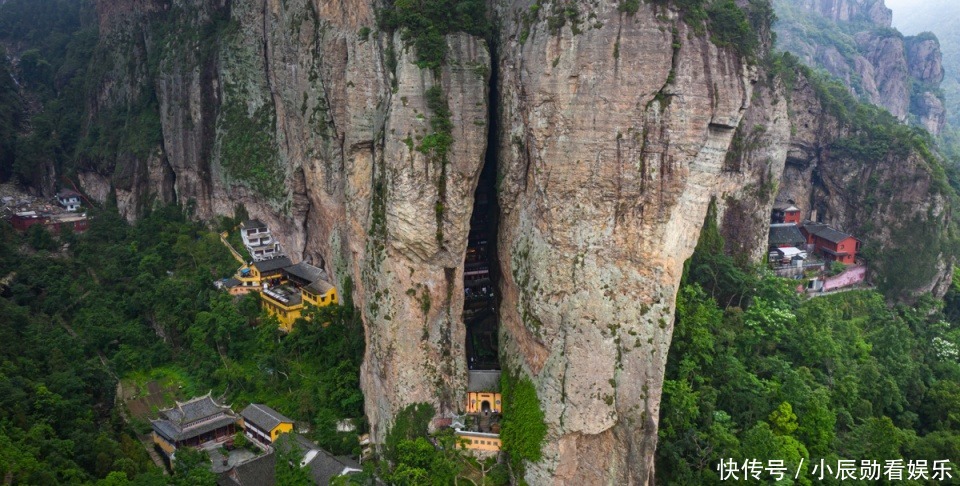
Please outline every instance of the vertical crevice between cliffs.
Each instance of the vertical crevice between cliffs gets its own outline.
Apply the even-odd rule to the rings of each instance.
[[[464,258],[464,294],[463,321],[466,332],[465,351],[469,370],[500,370],[498,341],[499,321],[499,261],[497,249],[499,209],[498,196],[499,101],[497,49],[495,41],[488,38],[488,49],[491,56],[487,106],[488,126],[484,162],[474,194],[473,212],[471,216],[467,249]]]

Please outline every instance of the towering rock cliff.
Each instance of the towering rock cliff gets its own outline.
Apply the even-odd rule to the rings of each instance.
[[[946,112],[939,88],[943,80],[942,57],[938,40],[930,34],[906,38],[892,27],[892,13],[882,0],[808,0],[798,3],[791,0],[775,0],[779,20],[777,27],[780,47],[799,56],[807,65],[821,67],[844,82],[855,95],[868,102],[885,108],[902,121],[910,121],[925,128],[935,135],[940,133],[946,121]]]
[[[765,182],[779,179],[784,154],[752,158],[763,175],[728,162],[727,151],[750,106],[757,75],[735,53],[697,35],[671,11],[643,3],[635,14],[625,15],[613,6],[574,4],[580,18],[596,19],[581,27],[576,24],[553,28],[549,18],[528,16],[525,2],[500,5],[501,29],[501,184],[502,323],[503,362],[509,368],[518,367],[535,380],[549,429],[544,461],[530,469],[527,480],[537,484],[653,483],[652,451],[655,447],[663,371],[672,328],[675,297],[684,261],[692,254],[710,199],[749,199],[754,206],[740,210],[747,221],[764,221],[770,205],[756,202]],[[764,98],[762,107],[746,124],[750,132],[766,122],[780,138],[790,134],[784,102],[770,110]]]
[[[764,2],[737,2],[755,9],[748,18],[730,1],[709,12],[682,10],[667,2],[499,0],[488,15],[494,25],[487,37],[438,28],[439,42],[421,43],[401,27],[382,28],[377,15],[391,4],[361,0],[281,0],[239,1],[99,0],[98,83],[88,97],[88,134],[108,130],[118,109],[147,135],[84,155],[77,169],[85,191],[105,201],[112,193],[130,218],[153,200],[178,200],[202,218],[233,214],[237,205],[269,224],[290,254],[323,265],[362,312],[368,342],[361,377],[373,439],[384,440],[398,411],[410,403],[428,402],[445,418],[460,410],[466,381],[463,273],[473,198],[485,160],[497,166],[501,365],[532,380],[546,415],[547,435],[542,462],[527,465],[527,480],[534,484],[652,483],[662,380],[683,264],[691,256],[711,200],[717,202],[730,251],[754,261],[765,251],[767,221],[775,197],[790,198],[846,227],[868,232],[861,203],[871,196],[861,180],[891,184],[872,207],[873,220],[906,239],[876,246],[878,255],[895,255],[916,240],[892,222],[906,205],[919,223],[937,221],[938,237],[944,232],[950,203],[941,193],[923,190],[936,186],[936,162],[910,148],[872,161],[829,155],[867,130],[837,115],[827,116],[821,94],[791,68],[776,72],[758,61],[766,42],[751,53],[751,29],[769,29]],[[949,261],[937,251],[923,261],[937,266],[937,275],[918,275],[914,288],[937,287]],[[934,65],[916,66],[916,76],[937,76]],[[929,57],[930,45],[910,48]],[[836,19],[849,18],[852,7],[844,7]],[[897,85],[895,72],[882,86]]]

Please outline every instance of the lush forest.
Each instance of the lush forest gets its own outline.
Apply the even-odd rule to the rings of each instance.
[[[356,434],[337,433],[336,421],[345,417],[362,421],[362,398],[358,380],[364,340],[360,319],[351,304],[315,310],[314,322],[328,322],[329,326],[299,325],[288,336],[278,331],[276,322],[261,315],[255,296],[237,302],[212,287],[213,280],[232,273],[237,265],[211,229],[190,219],[179,207],[155,209],[133,227],[120,220],[114,207],[96,211],[89,231],[82,235],[64,234],[59,240],[35,225],[26,235],[16,234],[5,222],[0,227],[0,278],[9,280],[0,302],[0,404],[0,478],[8,474],[19,484],[77,484],[125,480],[147,483],[164,481],[134,434],[150,430],[145,421],[127,425],[114,405],[119,377],[176,378],[182,399],[212,391],[238,410],[250,401],[266,403],[311,427],[310,437],[335,454],[353,453],[357,448]],[[196,483],[182,477],[190,471],[185,467],[174,480]],[[218,229],[232,228],[236,222],[224,219]]]
[[[784,460],[789,471],[795,471],[802,458],[808,469],[822,458],[836,466],[838,459],[885,461],[891,459],[957,460],[960,455],[960,315],[957,308],[960,288],[955,284],[945,302],[926,297],[913,307],[888,305],[880,294],[870,291],[854,291],[802,301],[789,282],[737,264],[726,255],[715,223],[709,217],[694,256],[688,263],[684,283],[678,295],[675,331],[668,360],[661,407],[660,438],[657,455],[658,481],[664,484],[718,484],[717,464],[722,459]],[[801,477],[800,484],[810,484],[811,477]]]
[[[92,3],[85,0],[50,0],[46,1],[12,0],[0,4],[0,42],[13,47],[8,55],[18,52],[16,82],[9,76],[11,67],[7,55],[0,59],[0,182],[12,178],[38,188],[47,167],[56,167],[58,173],[69,173],[78,161],[80,148],[84,145],[83,121],[90,84],[96,82],[95,73],[89,72],[91,59],[97,43],[97,25]]]

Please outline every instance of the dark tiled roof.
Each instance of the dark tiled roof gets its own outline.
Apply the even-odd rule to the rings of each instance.
[[[808,232],[833,243],[838,243],[853,236],[842,232],[823,224],[815,223],[809,223],[804,225],[804,229]]]
[[[302,262],[285,268],[284,271],[293,276],[307,282],[313,282],[319,279],[324,275],[324,270],[304,262]]]
[[[785,245],[787,244],[792,245],[805,244],[806,239],[800,231],[797,225],[793,224],[774,224],[770,226],[769,239],[769,244],[774,246]]]
[[[57,193],[57,197],[61,198],[65,198],[76,197],[78,198],[82,196],[77,192],[69,189],[64,189]]]
[[[251,219],[253,220],[248,220],[242,223],[241,225],[243,229],[267,229],[267,225],[258,219]]]
[[[501,372],[494,370],[477,370],[473,371],[469,371],[467,392],[500,392],[500,378]]]
[[[256,267],[261,274],[278,270],[288,267],[292,264],[291,260],[286,256],[261,261],[253,263],[252,266]]]
[[[242,282],[235,278],[232,277],[225,279],[223,283],[225,288],[232,288],[240,285]]]
[[[269,432],[283,422],[291,423],[294,421],[286,417],[270,407],[262,404],[250,404],[240,413],[246,423],[252,424],[264,431]]]
[[[311,476],[315,484],[323,486],[329,485],[333,478],[344,474],[350,467],[339,459],[320,449],[314,451],[310,451],[305,459],[309,459],[309,461],[305,466],[310,468]],[[354,469],[361,469],[358,467],[351,467]],[[314,457],[309,457],[312,452]]]
[[[333,288],[331,284],[326,281],[322,279],[318,279],[309,285],[303,288],[314,295],[325,295],[329,290]]]
[[[276,485],[275,470],[276,455],[270,452],[235,466],[218,477],[217,484],[220,486],[272,486]]]
[[[278,449],[282,451],[297,450],[303,467],[310,467],[310,474],[315,484],[323,486],[329,485],[332,478],[342,475],[349,469],[361,470],[361,466],[352,460],[335,457],[315,444],[299,434],[292,433],[282,435],[274,445]]]
[[[302,301],[302,295],[300,291],[288,285],[280,285],[282,286],[270,287],[263,290],[263,295],[286,306],[294,306],[300,304]]]
[[[183,403],[177,402],[176,406],[169,409],[161,410],[161,416],[173,422],[185,425],[225,411],[229,411],[229,407],[224,406],[215,402],[209,394],[195,398]]]
[[[168,420],[161,419],[152,421],[153,428],[161,435],[173,442],[185,440],[210,432],[229,425],[236,422],[236,418],[231,415],[225,415],[220,417],[199,423],[183,428]]]
[[[177,402],[176,406],[169,409],[160,410],[160,419],[151,421],[154,429],[161,435],[173,441],[185,440],[228,425],[236,421],[236,417],[230,408],[216,403],[209,394],[195,398],[183,403]]]

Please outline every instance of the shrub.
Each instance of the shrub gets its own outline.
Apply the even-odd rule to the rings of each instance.
[[[445,60],[446,52],[445,35],[457,32],[464,32],[478,36],[486,36],[490,29],[486,12],[486,3],[481,0],[396,0],[378,12],[378,23],[381,30],[390,32],[400,29],[403,41],[416,49],[418,59],[417,64],[420,68],[438,69]]]
[[[503,416],[501,434],[503,449],[511,454],[511,460],[518,464],[520,460],[536,462],[542,458],[542,448],[547,432],[547,427],[544,414],[534,385],[528,377],[519,377],[519,371],[515,372],[505,371],[501,376],[501,383],[503,402]]]

